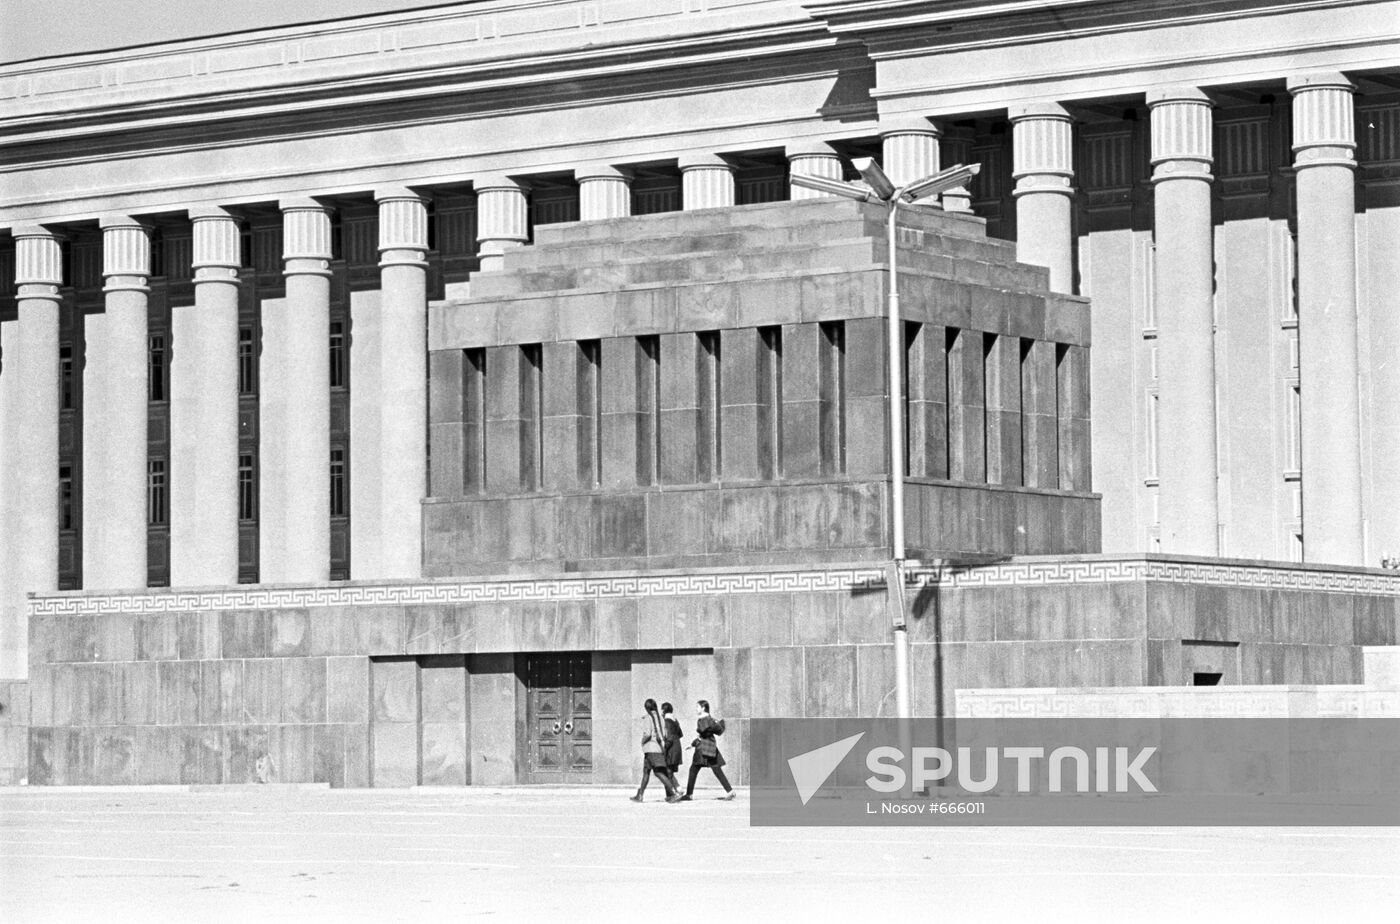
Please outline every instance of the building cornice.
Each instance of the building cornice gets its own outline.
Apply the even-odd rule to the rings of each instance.
[[[612,77],[660,69],[733,65],[833,45],[838,41],[794,2],[751,0],[717,13],[654,12],[610,23],[606,17],[611,8],[621,15],[624,4],[607,0],[594,4],[505,1],[414,12],[243,35],[0,67],[0,134],[29,141],[70,134],[126,131],[160,124],[300,112],[393,99],[420,98],[495,88]],[[559,17],[584,17],[583,7],[595,9],[598,22],[560,27]]]

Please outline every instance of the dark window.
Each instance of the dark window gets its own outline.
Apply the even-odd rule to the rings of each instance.
[[[330,326],[329,359],[330,363],[330,384],[332,388],[342,388],[347,385],[346,374],[344,321],[331,321]]]
[[[150,459],[148,463],[148,524],[152,526],[162,526],[167,523],[168,509],[166,463],[161,459]]]
[[[149,371],[148,384],[150,401],[166,401],[167,387],[166,375],[167,371],[165,334],[152,334],[149,338]]]
[[[486,352],[484,348],[465,349],[463,392],[464,398],[464,488],[467,493],[480,493],[486,485],[486,418],[485,414]]]
[[[336,517],[346,516],[348,511],[348,498],[346,480],[346,473],[345,450],[341,448],[332,448],[330,452],[330,515]]]
[[[61,408],[66,410],[74,408],[74,369],[72,347],[64,344],[60,349],[61,391]]]
[[[241,453],[239,457],[238,479],[239,497],[239,518],[241,522],[249,523],[257,521],[257,503],[254,460],[253,453]]]
[[[59,470],[60,490],[60,529],[65,531],[75,529],[73,472],[71,465],[61,465]]]
[[[238,355],[239,395],[255,395],[257,390],[255,341],[253,328],[249,326],[239,328]]]

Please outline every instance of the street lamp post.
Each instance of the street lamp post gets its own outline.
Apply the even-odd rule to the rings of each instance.
[[[901,719],[912,718],[907,627],[904,609],[904,578],[906,558],[904,510],[904,426],[900,315],[899,310],[896,220],[900,208],[918,200],[963,185],[980,172],[980,165],[957,165],[897,188],[873,158],[860,158],[852,163],[865,181],[865,186],[821,177],[793,174],[789,177],[794,185],[861,201],[883,203],[887,209],[887,239],[889,275],[886,312],[889,391],[888,417],[890,473],[891,562],[887,574],[887,595],[892,619],[896,680],[896,715]],[[907,722],[901,725],[901,748],[907,756],[909,749]]]

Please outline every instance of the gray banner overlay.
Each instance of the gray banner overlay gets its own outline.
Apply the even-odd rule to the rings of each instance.
[[[1400,825],[1400,719],[1299,718],[1055,719],[994,719],[754,719],[749,744],[752,824],[760,825]]]

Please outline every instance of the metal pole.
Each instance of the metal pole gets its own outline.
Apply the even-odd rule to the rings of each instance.
[[[898,611],[892,613],[899,746],[905,760],[906,782],[901,795],[912,796],[911,765],[908,761],[912,751],[912,710],[910,690],[909,648],[903,590],[904,564],[906,556],[904,512],[904,467],[903,333],[899,307],[896,228],[900,190],[889,200],[887,235],[889,270],[887,305],[887,349],[889,392],[889,449],[891,480],[891,538],[893,565],[889,580],[895,585],[887,588],[892,609],[897,607]]]

